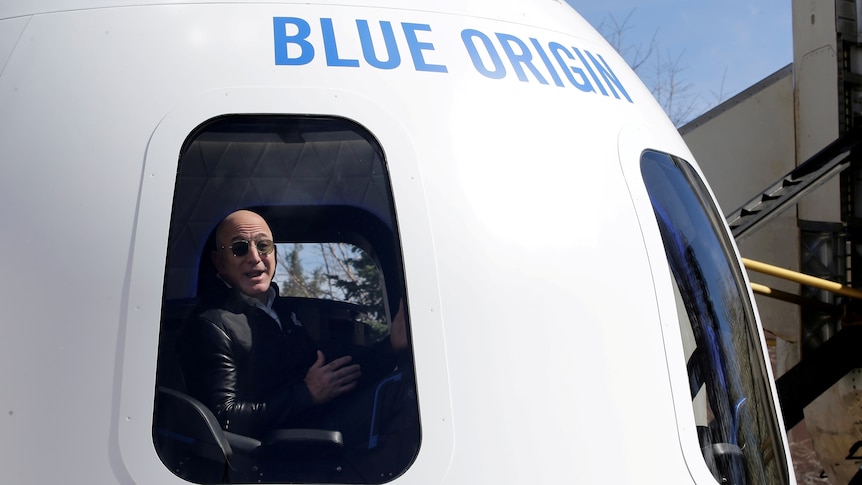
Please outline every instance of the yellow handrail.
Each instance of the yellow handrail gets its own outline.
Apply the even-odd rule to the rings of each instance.
[[[742,258],[745,267],[749,270],[776,277],[839,294],[853,298],[862,299],[862,291],[845,286],[839,283],[811,276],[746,258]]]
[[[826,312],[843,312],[842,307],[811,298],[809,298],[780,290],[775,289],[765,285],[752,282],[750,284],[753,293],[802,306],[815,307]]]

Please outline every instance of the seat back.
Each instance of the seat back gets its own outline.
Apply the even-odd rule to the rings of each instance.
[[[153,430],[154,438],[160,458],[175,474],[187,480],[199,483],[227,482],[233,454],[231,446],[212,412],[199,401],[183,393],[162,386],[158,388],[155,406],[155,416]]]

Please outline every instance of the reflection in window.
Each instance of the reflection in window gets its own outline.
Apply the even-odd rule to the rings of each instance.
[[[421,436],[411,351],[387,353],[388,335],[400,307],[408,307],[394,205],[382,148],[371,134],[354,122],[336,118],[297,116],[228,116],[208,121],[192,133],[181,148],[168,238],[153,427],[154,446],[163,462],[174,474],[195,483],[384,483],[402,474],[417,455]],[[206,296],[228,291],[217,277],[210,257],[215,244],[213,232],[219,221],[238,209],[252,209],[267,221],[276,245],[277,268],[280,320],[267,327],[251,325],[254,306],[236,306],[243,309],[224,318],[242,323],[199,331]],[[302,388],[305,372],[315,359],[320,349],[329,362],[347,354],[362,364],[363,383],[354,391],[326,404],[337,412],[321,409]],[[274,429],[268,420],[243,419],[257,411],[277,408],[273,404],[291,403],[268,414],[275,423],[296,425]],[[280,355],[301,355],[311,357],[290,368],[300,378],[289,377]],[[253,344],[271,349],[263,358],[253,352]],[[240,388],[241,380],[266,384]],[[215,373],[204,362],[218,362]],[[345,410],[359,410],[348,421]],[[332,422],[352,428],[349,433]]]
[[[734,258],[731,244],[721,226],[722,220],[700,179],[685,161],[655,152],[644,152],[641,162],[641,170],[655,213],[672,273],[677,297],[679,318],[686,354],[692,401],[701,447],[705,461],[719,483],[740,484],[787,483],[787,472],[768,384],[768,377],[752,310],[739,268],[731,262]]]

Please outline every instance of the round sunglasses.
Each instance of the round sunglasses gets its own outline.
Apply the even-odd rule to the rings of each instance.
[[[253,243],[258,253],[263,256],[267,255],[273,252],[275,248],[275,245],[273,241],[268,239],[262,239],[257,241],[241,240],[234,241],[228,246],[220,246],[219,249],[222,250],[229,248],[235,257],[241,257],[247,255]]]

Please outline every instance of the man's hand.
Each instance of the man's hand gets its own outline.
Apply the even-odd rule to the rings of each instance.
[[[315,404],[325,404],[334,398],[355,388],[358,380],[361,375],[360,366],[357,364],[349,365],[353,357],[345,356],[326,363],[324,354],[317,350],[317,360],[307,372],[304,381]]]

